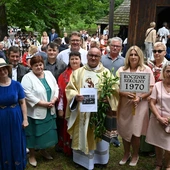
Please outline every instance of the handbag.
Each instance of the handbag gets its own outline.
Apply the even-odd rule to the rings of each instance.
[[[163,125],[162,125],[165,132],[169,134],[170,134],[170,118],[168,118],[168,125],[167,126]],[[162,87],[163,81],[161,84],[161,117],[163,117],[162,108]]]

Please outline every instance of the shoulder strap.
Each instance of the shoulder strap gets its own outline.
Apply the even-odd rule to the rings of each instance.
[[[152,30],[155,30],[153,29],[152,29],[147,33],[146,38]]]

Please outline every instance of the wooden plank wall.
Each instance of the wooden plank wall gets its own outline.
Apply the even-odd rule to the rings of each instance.
[[[149,28],[149,24],[153,21],[156,22],[157,17],[156,14],[156,10],[157,6],[170,6],[170,0],[131,0],[130,18],[129,20],[128,39],[128,46],[137,45],[142,48],[143,48],[144,43],[145,33],[146,29]]]

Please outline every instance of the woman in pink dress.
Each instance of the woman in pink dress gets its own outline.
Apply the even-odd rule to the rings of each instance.
[[[49,43],[49,36],[48,36],[46,31],[44,31],[42,36],[41,37],[41,44],[46,45]]]
[[[161,170],[162,166],[163,158],[163,151],[164,153],[165,164],[166,170],[170,170],[170,131],[169,134],[165,131],[165,127],[169,125],[170,126],[170,76],[170,62],[167,62],[164,66],[162,70],[161,78],[163,78],[163,81],[157,82],[154,87],[151,96],[150,95],[151,101],[151,105],[150,103],[151,110],[153,114],[151,116],[148,129],[146,138],[146,142],[147,142],[155,146],[156,156],[156,169],[154,170]]]
[[[130,92],[120,92],[120,98],[118,112],[118,120],[117,124],[118,132],[122,138],[123,142],[124,150],[124,154],[122,159],[119,163],[120,165],[124,165],[130,159],[131,155],[130,151],[130,147],[132,144],[132,150],[133,152],[131,161],[129,165],[132,166],[136,166],[137,163],[139,159],[139,155],[138,155],[140,143],[140,136],[142,135],[146,135],[149,119],[149,108],[147,98],[150,94],[151,93],[151,89],[154,84],[155,83],[153,74],[151,70],[148,66],[144,65],[144,58],[143,53],[140,48],[136,46],[131,46],[133,47],[130,47],[126,54],[125,62],[125,66],[120,67],[118,71],[118,75],[120,75],[120,72],[139,73],[149,73],[150,75],[150,92],[146,93],[135,93],[137,94]]]

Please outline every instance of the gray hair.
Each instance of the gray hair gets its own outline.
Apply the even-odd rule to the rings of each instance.
[[[164,73],[168,65],[169,67],[170,65],[170,61],[167,61],[163,66],[162,71],[161,69],[160,79],[162,79],[163,81],[164,77]]]
[[[110,40],[109,46],[113,41],[119,41],[122,46],[122,44],[123,42],[121,38],[119,37],[114,37],[108,40]]]
[[[155,42],[153,46],[154,48],[157,47],[161,46],[163,49],[164,50],[166,51],[167,47],[166,46],[163,42],[156,42],[156,44]]]

